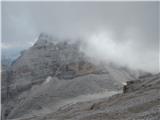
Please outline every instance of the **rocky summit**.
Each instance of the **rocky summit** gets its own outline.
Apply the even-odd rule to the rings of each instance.
[[[2,120],[10,119],[23,120],[63,120],[67,119],[72,120],[84,120],[99,119],[101,118],[105,120],[107,119],[112,120],[111,116],[115,117],[118,116],[123,119],[123,118],[128,119],[127,115],[132,115],[136,114],[139,118],[138,112],[144,111],[150,106],[155,103],[158,105],[159,96],[158,94],[156,99],[154,95],[159,89],[159,80],[156,75],[155,80],[152,80],[151,85],[149,84],[153,76],[144,72],[134,71],[124,67],[120,67],[113,64],[108,64],[104,66],[103,64],[94,64],[84,53],[80,51],[81,43],[78,41],[72,42],[64,40],[58,40],[46,34],[42,33],[39,37],[35,44],[28,49],[23,51],[19,57],[6,69],[2,71],[2,116]],[[148,97],[155,99],[155,102],[149,101],[144,102],[146,105],[142,106],[142,110],[138,108],[138,103],[134,106],[135,100],[140,101],[139,104],[143,103],[144,96],[144,100],[150,100]],[[118,93],[121,93],[123,88],[123,83],[127,81],[134,81],[126,83],[128,84],[125,88],[125,94],[116,95],[108,99],[108,97]],[[151,76],[148,78],[138,78],[141,74]],[[144,82],[138,79],[149,79],[148,81]],[[121,112],[126,112],[126,116],[122,116]],[[134,107],[129,109],[130,104]],[[128,109],[130,111],[124,111]]]

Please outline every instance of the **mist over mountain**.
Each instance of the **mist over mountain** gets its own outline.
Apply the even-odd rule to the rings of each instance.
[[[2,120],[101,120],[160,120],[160,77],[159,70],[160,66],[159,62],[159,23],[158,19],[159,15],[159,2],[101,2],[53,2],[49,1],[37,2],[32,1],[20,2],[2,1],[2,40],[1,47],[2,51],[1,68],[1,104],[2,108],[1,117]]]
[[[17,56],[15,53],[19,52],[32,46],[38,38],[38,37],[41,32],[45,32],[52,35],[51,36],[59,38],[59,40],[66,39],[71,39],[75,41],[82,38],[82,41],[85,41],[86,47],[82,49],[91,57],[100,58],[96,61],[109,61],[117,63],[121,65],[130,67],[136,69],[140,69],[145,70],[149,72],[160,72],[157,65],[159,62],[159,46],[158,29],[159,25],[158,16],[159,15],[158,8],[158,2],[62,2],[15,2],[2,2],[2,29],[3,33],[2,38],[2,51],[7,55]]]
[[[127,36],[129,37],[120,42],[113,37],[112,33],[104,31],[100,31],[102,32],[97,32],[94,34],[93,34],[83,41],[85,45],[83,47],[82,45],[81,51],[82,51],[88,56],[92,58],[92,60],[95,60],[95,62],[111,63],[118,64],[116,65],[128,67],[132,69],[145,71],[155,73],[159,72],[158,60],[159,56],[155,51],[146,52],[143,52],[147,50],[147,48],[139,51],[139,47],[140,49],[141,45],[137,44],[131,36]]]

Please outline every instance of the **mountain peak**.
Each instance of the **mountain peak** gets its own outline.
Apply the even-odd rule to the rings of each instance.
[[[41,32],[38,38],[40,40],[52,40],[52,36],[46,33],[42,32],[42,34]]]
[[[40,33],[40,34],[37,41],[35,42],[34,46],[45,46],[50,44],[53,43],[53,39],[51,35],[44,33]]]

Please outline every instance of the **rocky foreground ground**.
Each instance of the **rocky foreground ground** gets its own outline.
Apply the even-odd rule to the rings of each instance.
[[[45,114],[37,115],[33,115],[29,117],[16,119],[17,120],[159,120],[160,118],[160,74],[155,74],[157,75],[145,76],[138,79],[140,80],[127,82],[127,85],[123,91],[124,93],[113,95],[112,97],[93,100],[74,103],[72,104],[68,104],[64,106],[61,106],[57,111]]]

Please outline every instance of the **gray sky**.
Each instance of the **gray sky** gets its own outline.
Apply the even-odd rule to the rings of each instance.
[[[124,45],[128,46],[128,41],[132,43],[130,47],[126,48],[127,50],[131,48],[131,52],[126,54],[137,55],[136,61],[138,61],[137,59],[141,57],[144,59],[141,63],[150,64],[150,69],[154,69],[158,64],[158,56],[159,42],[158,33],[159,35],[158,26],[159,28],[158,19],[158,2],[2,2],[2,49],[5,53],[9,55],[14,55],[18,53],[16,52],[27,48],[34,43],[37,37],[41,32],[45,32],[57,37],[62,38],[70,38],[75,39],[80,37],[84,37],[89,47],[84,49],[91,55],[88,49],[93,47],[97,47],[95,53],[96,51],[99,56],[99,52],[103,54],[100,58],[105,55],[103,53],[98,47],[108,42],[98,40],[97,46],[92,45],[91,38],[97,34],[97,36],[111,36],[112,42],[113,46],[119,47]],[[127,51],[122,47],[119,48],[122,48],[118,54],[121,54],[121,51]],[[119,61],[123,61],[122,57],[120,57]],[[132,64],[125,61],[124,64]],[[111,46],[103,46],[106,48]],[[110,57],[108,54],[104,56]],[[135,62],[133,59],[132,63]]]

